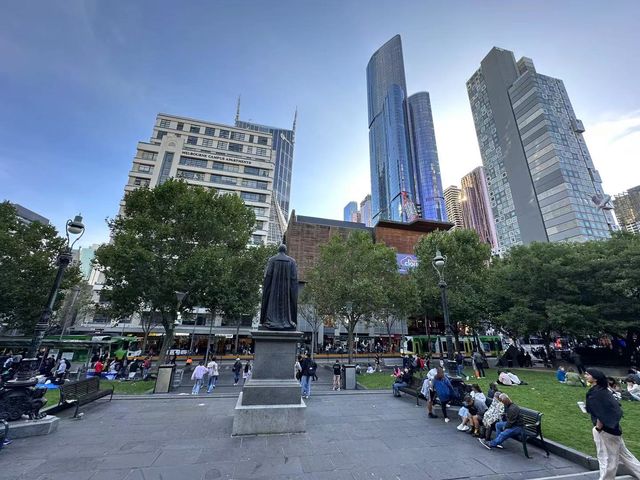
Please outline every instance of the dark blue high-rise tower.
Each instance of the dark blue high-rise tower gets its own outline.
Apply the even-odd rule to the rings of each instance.
[[[367,81],[372,197],[372,225],[381,220],[409,222],[419,217],[443,221],[446,217],[429,95],[427,92],[418,92],[407,99],[407,93],[400,35],[396,35],[373,54],[367,68]]]

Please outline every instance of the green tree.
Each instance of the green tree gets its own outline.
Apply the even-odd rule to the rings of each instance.
[[[588,294],[590,287],[579,278],[593,268],[593,264],[589,262],[585,255],[586,246],[574,243],[533,243],[527,246],[519,246],[512,248],[504,258],[494,261],[491,270],[490,292],[491,300],[495,314],[493,318],[495,323],[515,337],[540,333],[547,347],[551,342],[552,333],[580,335],[592,333],[598,320],[598,309]],[[553,359],[553,355],[548,351],[549,357]]]
[[[124,214],[110,221],[112,240],[110,244],[101,246],[96,252],[95,261],[105,276],[105,298],[116,306],[121,314],[138,312],[142,304],[152,315],[157,315],[165,332],[160,361],[164,361],[168,349],[172,346],[178,309],[186,310],[194,306],[199,294],[203,289],[202,278],[191,274],[195,259],[207,258],[202,252],[214,247],[225,247],[225,253],[241,252],[246,248],[255,225],[255,214],[236,195],[220,195],[201,187],[194,187],[180,181],[170,180],[153,189],[139,189],[127,194]],[[190,292],[185,302],[178,306],[176,291]],[[233,258],[226,257],[232,263]]]
[[[438,275],[432,265],[432,260],[438,250],[447,257],[444,273],[444,278],[447,285],[447,293],[451,324],[457,345],[459,327],[466,326],[476,330],[488,319],[488,311],[486,297],[486,285],[487,269],[491,256],[489,245],[482,243],[474,230],[457,229],[452,231],[436,231],[422,238],[416,246],[416,255],[418,259],[418,265],[411,274],[417,290],[415,310],[423,317],[427,325],[437,315],[442,315],[441,293],[438,284],[439,280]]]
[[[56,260],[58,255],[66,246],[66,239],[60,237],[53,226],[35,222],[26,224],[18,219],[15,208],[8,202],[2,202],[0,206],[0,323],[4,323],[8,328],[20,330],[25,335],[31,335],[46,303],[57,272]],[[78,266],[69,266],[65,272],[61,288],[56,300],[54,311],[59,307],[65,295],[65,291],[80,282],[80,274]],[[58,320],[54,316],[53,325]]]
[[[326,321],[326,317],[320,313],[318,308],[310,294],[310,290],[304,288],[299,297],[298,315],[304,319],[311,328],[312,332],[311,347],[311,351],[310,353],[313,358],[318,342],[319,329]]]
[[[353,356],[353,343],[354,331],[359,321],[366,320],[388,304],[387,295],[397,273],[395,251],[383,244],[374,243],[370,234],[366,232],[353,232],[345,239],[335,235],[324,245],[320,246],[320,255],[317,263],[311,271],[306,288],[318,309],[320,315],[332,315],[346,326],[348,334],[348,358],[351,363]]]

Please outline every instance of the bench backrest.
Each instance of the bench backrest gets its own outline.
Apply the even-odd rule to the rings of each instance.
[[[81,398],[96,392],[99,390],[99,379],[95,377],[90,378],[68,383],[60,386],[61,396],[66,400],[71,400]]]
[[[527,434],[535,436],[538,436],[540,432],[542,417],[542,413],[528,408],[520,407],[520,411],[525,427]]]

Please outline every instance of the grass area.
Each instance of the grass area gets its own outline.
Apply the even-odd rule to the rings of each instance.
[[[114,394],[127,395],[138,395],[150,393],[154,387],[155,380],[139,381],[117,381],[101,380],[100,384],[102,388],[106,388],[112,386],[114,387]],[[45,397],[48,401],[46,405],[47,407],[59,404],[59,389],[52,389],[47,391]]]
[[[521,380],[526,381],[528,385],[502,387],[515,403],[539,411],[543,413],[543,434],[548,438],[588,454],[595,455],[595,448],[592,437],[590,417],[579,410],[576,402],[585,400],[586,388],[569,386],[561,384],[555,379],[555,372],[514,369],[513,372],[517,374]],[[624,416],[621,424],[626,445],[635,454],[640,456],[640,402],[622,401]],[[358,375],[358,382],[367,389],[390,389],[394,379],[387,373],[376,373],[368,375]],[[489,378],[476,380],[484,392],[488,391],[488,386],[497,376],[496,370],[487,370]],[[474,383],[473,379],[466,383]]]

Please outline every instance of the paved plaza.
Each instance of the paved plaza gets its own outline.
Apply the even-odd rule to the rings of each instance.
[[[501,480],[538,478],[584,471],[580,467],[554,455],[547,459],[538,448],[530,447],[533,459],[525,459],[519,442],[507,440],[504,451],[489,451],[481,447],[476,439],[455,429],[456,422],[445,424],[442,419],[427,419],[424,407],[418,408],[412,398],[393,398],[391,393],[319,391],[307,401],[307,433],[301,434],[231,438],[231,432],[236,396],[224,393],[213,396],[186,396],[170,399],[119,399],[112,402],[99,401],[83,407],[84,418],[74,421],[69,410],[62,413],[58,431],[49,436],[16,439],[12,445],[0,452],[0,479],[5,480],[25,479],[36,480],[120,480],[309,479],[353,480],[368,479],[451,479],[476,478]]]

